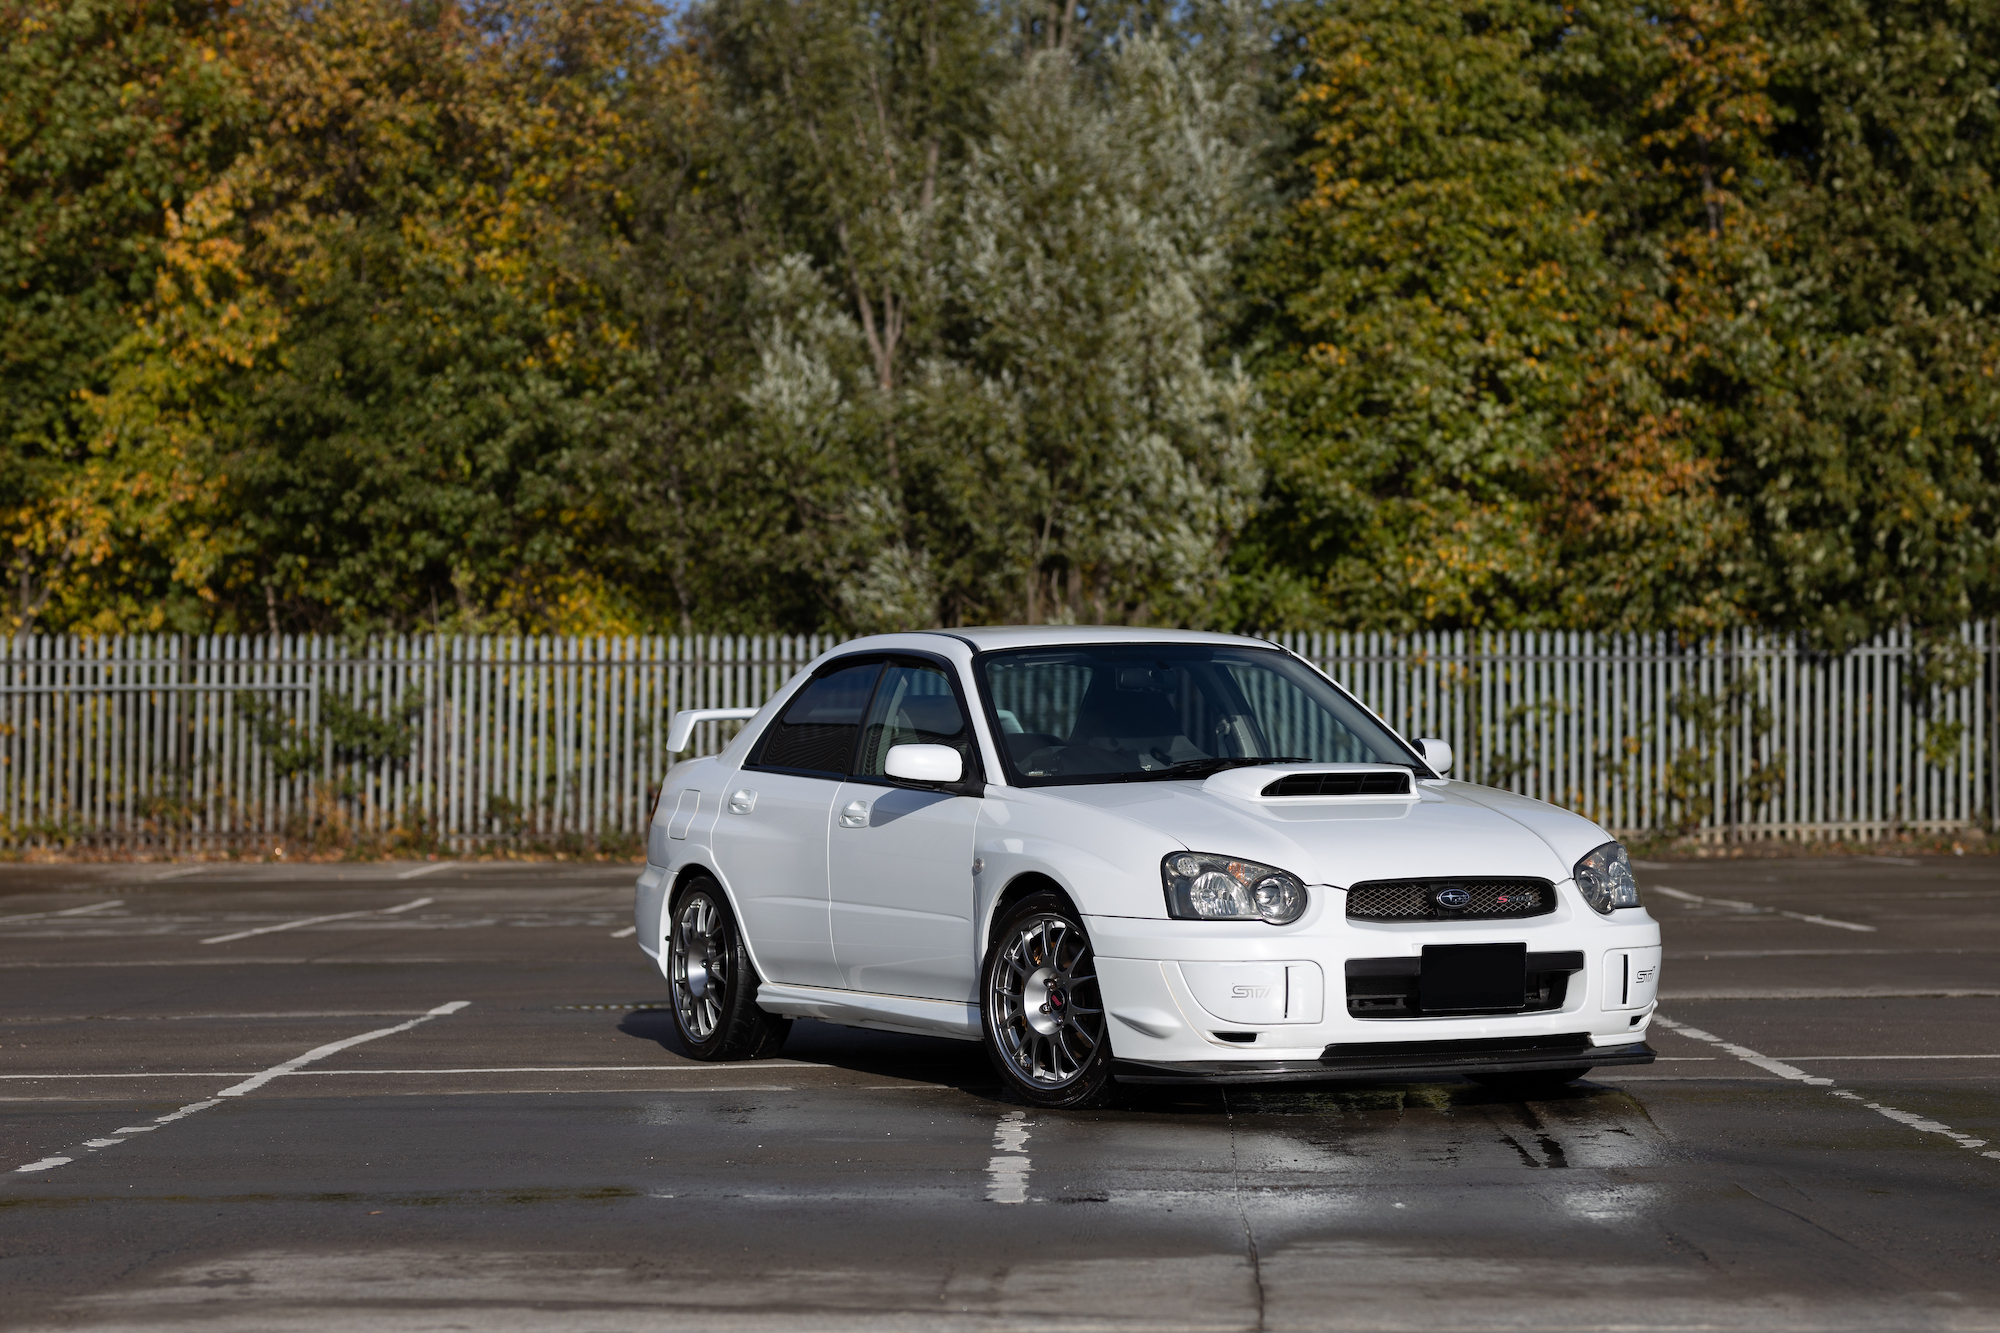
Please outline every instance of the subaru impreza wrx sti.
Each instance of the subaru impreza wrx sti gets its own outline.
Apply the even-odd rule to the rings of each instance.
[[[1045,1107],[1088,1104],[1122,1083],[1255,1082],[1341,1078],[1409,1080],[1461,1075],[1514,1089],[1565,1082],[1599,1066],[1645,1063],[1661,959],[1659,928],[1640,903],[1625,849],[1591,820],[1532,799],[1450,778],[1451,750],[1441,739],[1406,740],[1310,663],[1266,641],[1229,635],[1116,628],[1024,627],[893,634],[850,641],[816,659],[762,708],[679,713],[668,745],[684,750],[695,725],[723,717],[749,721],[719,754],[674,765],[659,799],[636,899],[637,940],[665,973],[680,1041],[697,1059],[736,1060],[775,1054],[794,1018],[983,1042],[998,1072],[1022,1098]]]

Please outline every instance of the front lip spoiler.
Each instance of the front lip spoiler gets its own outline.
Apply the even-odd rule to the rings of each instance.
[[[1643,1041],[1614,1046],[1593,1046],[1587,1033],[1521,1038],[1472,1039],[1451,1041],[1339,1044],[1328,1047],[1319,1060],[1147,1062],[1123,1060],[1114,1062],[1113,1075],[1118,1082],[1144,1084],[1256,1083],[1346,1080],[1422,1082],[1453,1075],[1524,1072],[1652,1063],[1657,1054]]]

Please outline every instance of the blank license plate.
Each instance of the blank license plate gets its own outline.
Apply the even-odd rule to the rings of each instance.
[[[1422,952],[1419,1001],[1423,1012],[1456,1011],[1509,1011],[1522,1009],[1525,1002],[1525,943],[1506,944],[1450,945],[1425,946]]]

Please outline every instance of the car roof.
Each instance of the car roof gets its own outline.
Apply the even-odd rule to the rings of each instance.
[[[1139,644],[1182,643],[1271,647],[1267,640],[1221,633],[1145,627],[1040,625],[1036,626],[984,626],[920,632],[957,638],[981,652],[1005,649],[1096,644]]]

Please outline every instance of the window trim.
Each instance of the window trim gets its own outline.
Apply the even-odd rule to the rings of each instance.
[[[1012,753],[1006,745],[983,667],[989,659],[1035,651],[1040,648],[1052,651],[1085,650],[1098,647],[1139,648],[1227,647],[1248,653],[1268,653],[1297,662],[1383,728],[1384,732],[1410,755],[1415,778],[1436,778],[1415,747],[1376,713],[1332,677],[1302,657],[1278,644],[1263,641],[1255,644],[1188,644],[1170,641],[1105,644],[1069,644],[1021,645],[975,653],[969,667],[996,750],[1009,785],[1022,788],[1101,785],[1127,780],[1120,775],[1076,775],[1084,781],[1028,777],[1017,771]]]
[[[843,767],[852,770],[862,728],[871,707],[889,655],[881,652],[866,652],[833,659],[824,664],[784,700],[753,745],[743,766],[744,771],[768,772],[840,782],[847,779],[848,773],[765,764],[761,762],[763,753],[788,709],[804,692],[826,676],[858,666],[875,665],[877,673],[861,709],[862,721],[858,723]]]
[[[981,794],[986,783],[981,744],[977,729],[979,714],[970,706],[966,682],[956,663],[943,656],[912,649],[878,649],[832,659],[817,670],[784,700],[753,744],[742,770],[923,791],[945,791],[957,794]],[[938,669],[946,676],[970,732],[966,772],[958,784],[925,783],[879,775],[863,775],[855,772],[863,736],[887,667],[900,659]],[[764,749],[791,704],[818,680],[837,671],[872,664],[879,668],[867,698],[842,772],[771,765],[760,762]]]
[[[917,650],[896,649],[884,652],[884,666],[891,665],[900,659],[936,668],[942,672],[950,683],[957,703],[968,729],[969,740],[966,770],[959,783],[927,783],[881,775],[864,775],[851,771],[858,766],[859,749],[886,671],[878,677],[857,733],[855,749],[850,752],[848,765],[850,772],[841,780],[852,783],[922,791],[943,791],[955,794],[981,794],[986,782],[977,725],[978,714],[970,707],[966,694],[966,684],[955,664],[947,658]]]

